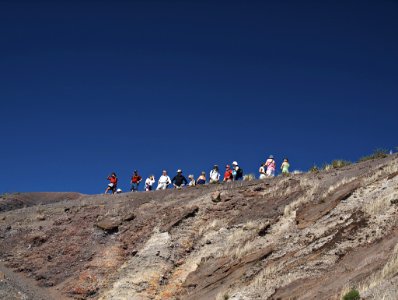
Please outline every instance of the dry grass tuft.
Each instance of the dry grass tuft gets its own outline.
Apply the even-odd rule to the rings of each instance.
[[[246,174],[248,175],[244,175],[243,178],[244,181],[252,181],[256,179],[255,175],[253,174]]]

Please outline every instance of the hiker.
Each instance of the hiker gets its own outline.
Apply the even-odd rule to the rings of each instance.
[[[117,184],[118,180],[116,175],[113,171],[110,176],[107,177],[107,181],[108,180],[111,182],[108,185],[107,189],[105,190],[105,194],[109,193],[108,192],[108,191],[112,191],[112,194],[115,194],[117,188]]]
[[[148,177],[145,182],[145,191],[151,191],[152,189],[153,184],[155,183],[155,179],[154,175],[152,175]]]
[[[197,185],[204,185],[206,182],[206,173],[203,171],[202,171],[200,176],[198,178],[196,182]]]
[[[275,176],[276,164],[273,155],[270,155],[265,164],[265,165],[267,168],[266,173],[268,177],[273,177]]]
[[[194,174],[193,176],[192,174],[188,176],[189,181],[190,180],[188,184],[189,187],[192,187],[196,185],[196,182],[194,178]]]
[[[287,158],[285,158],[281,166],[282,174],[284,175],[288,175],[289,173],[289,169],[290,165]]]
[[[212,170],[210,172],[210,183],[219,183],[220,174],[219,171],[218,165],[214,165]]]
[[[171,181],[173,184],[174,188],[179,189],[181,189],[184,185],[188,184],[188,182],[186,178],[182,175],[182,170],[180,169],[177,170],[177,175],[175,175],[173,179]]]
[[[140,182],[142,181],[142,177],[139,175],[137,170],[135,170],[131,179],[130,184],[131,182],[131,187],[130,191],[134,192],[138,191],[138,187]]]
[[[169,176],[167,175],[167,171],[165,170],[163,170],[162,174],[159,179],[158,181],[158,185],[156,190],[160,190],[160,189],[164,190],[167,189],[168,185],[171,184],[171,180]]]
[[[260,174],[259,179],[265,179],[267,177],[265,169],[265,163],[263,163],[260,165],[259,172]]]
[[[226,165],[226,170],[224,174],[224,178],[223,181],[225,182],[232,181],[233,178],[232,171],[229,165]]]
[[[232,164],[232,171],[233,179],[234,181],[238,180],[242,180],[243,178],[243,170],[241,169],[236,161],[235,160]]]

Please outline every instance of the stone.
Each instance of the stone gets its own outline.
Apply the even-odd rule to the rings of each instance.
[[[395,205],[398,204],[398,198],[394,199],[391,199],[390,202],[393,206],[395,203]]]
[[[217,191],[216,191],[212,193],[211,196],[211,201],[216,203],[221,201],[221,192]]]
[[[101,229],[110,234],[118,232],[119,227],[121,224],[120,220],[113,218],[106,218],[102,220],[98,222],[97,222],[96,226]]]

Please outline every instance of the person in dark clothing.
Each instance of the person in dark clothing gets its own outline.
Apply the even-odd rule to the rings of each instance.
[[[186,178],[182,175],[182,171],[180,169],[177,171],[177,175],[172,179],[172,181],[174,188],[179,189],[183,187],[184,185],[188,184],[188,182]]]

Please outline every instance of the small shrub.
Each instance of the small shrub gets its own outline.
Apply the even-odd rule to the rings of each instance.
[[[246,174],[248,175],[244,175],[243,178],[244,181],[251,181],[256,179],[254,174]]]
[[[341,168],[347,166],[351,164],[351,162],[344,160],[333,160],[331,164],[333,167],[334,168]]]
[[[371,155],[365,156],[360,158],[359,161],[360,162],[366,161],[369,160],[384,158],[388,156],[388,150],[384,149],[376,149]]]
[[[351,290],[343,296],[342,300],[360,300],[360,295],[358,290],[354,289],[352,290]]]
[[[319,168],[315,165],[314,165],[308,170],[312,173],[318,173],[319,172]]]

